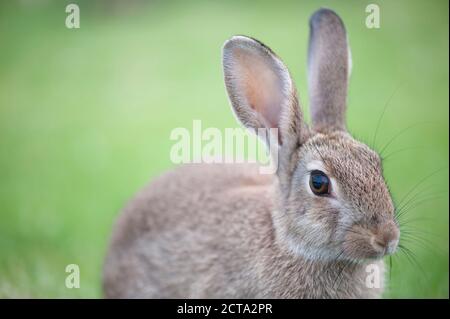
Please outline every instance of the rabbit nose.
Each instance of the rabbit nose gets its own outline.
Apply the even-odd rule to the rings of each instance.
[[[396,250],[398,245],[399,239],[399,232],[398,227],[392,223],[381,226],[379,230],[372,238],[371,243],[374,249],[378,252],[384,254],[393,254]]]

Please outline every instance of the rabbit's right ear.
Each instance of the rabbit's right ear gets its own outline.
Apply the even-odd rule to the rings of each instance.
[[[348,82],[351,65],[350,52],[348,44],[346,32],[343,22],[336,13],[328,9],[320,9],[313,14],[310,20],[310,34],[308,60],[308,74],[312,125],[315,130],[323,132],[339,130],[346,130],[345,118],[347,94]]]
[[[278,141],[281,151],[291,149],[293,145],[300,145],[305,137],[305,128],[294,85],[286,66],[267,46],[252,38],[241,36],[235,36],[226,42],[223,48],[223,62],[225,82],[228,93],[234,112],[239,120],[248,128],[256,129],[263,128],[269,129],[278,128]]]

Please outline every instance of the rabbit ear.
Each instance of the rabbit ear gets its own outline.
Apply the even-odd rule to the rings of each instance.
[[[346,31],[342,21],[336,13],[328,9],[320,9],[314,13],[310,20],[310,34],[308,60],[308,76],[312,125],[315,130],[324,132],[329,131],[346,129],[345,118],[347,92],[351,63]]]
[[[256,129],[263,128],[278,128],[278,145],[298,145],[304,137],[301,132],[304,126],[293,82],[286,67],[278,57],[265,45],[254,39],[242,36],[235,36],[226,42],[223,48],[223,62],[225,82],[228,93],[234,112],[240,121],[248,128]]]

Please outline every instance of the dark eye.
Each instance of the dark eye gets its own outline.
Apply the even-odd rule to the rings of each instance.
[[[320,196],[324,195],[328,195],[330,192],[330,181],[328,177],[321,171],[317,170],[313,170],[310,175],[310,180],[309,184],[311,189],[314,194]]]

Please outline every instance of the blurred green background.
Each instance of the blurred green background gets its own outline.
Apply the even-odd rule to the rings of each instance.
[[[401,240],[414,256],[400,253],[393,258],[386,298],[448,297],[448,112],[449,108],[448,41],[448,1],[376,1],[381,10],[381,29],[367,29],[365,8],[372,1],[297,1],[287,2],[263,1],[245,3],[238,1],[70,1],[80,5],[82,28],[70,30],[65,27],[67,1],[29,1],[5,2],[0,7],[0,297],[101,297],[101,268],[113,221],[127,200],[154,176],[174,166],[169,159],[171,130],[176,127],[191,128],[193,119],[201,119],[204,127],[238,127],[230,110],[222,78],[221,47],[225,40],[235,34],[249,35],[263,41],[282,57],[296,81],[305,114],[309,119],[306,77],[306,58],[309,16],[321,6],[331,7],[343,18],[348,31],[353,57],[353,70],[349,92],[348,125],[356,137],[371,145],[379,122],[375,149],[380,150],[386,145],[384,167],[386,177],[397,203],[412,189],[406,201],[409,234]],[[81,268],[81,289],[65,288],[65,266],[74,263]]]

